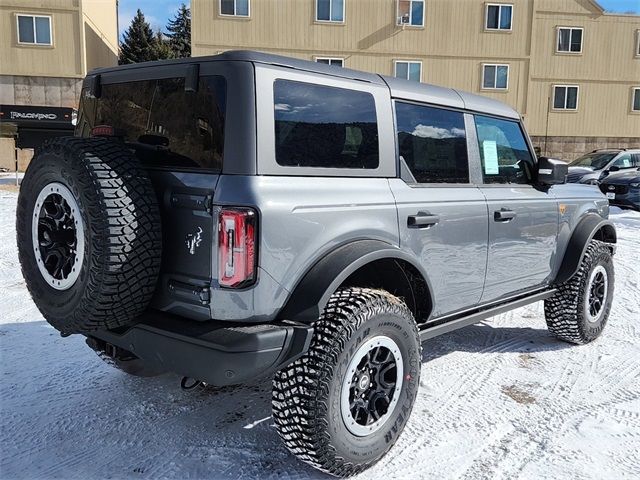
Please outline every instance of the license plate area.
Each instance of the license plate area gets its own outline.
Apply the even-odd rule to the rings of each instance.
[[[615,192],[606,192],[606,195],[607,199],[615,199]]]

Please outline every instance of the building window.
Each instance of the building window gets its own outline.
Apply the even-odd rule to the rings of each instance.
[[[582,48],[583,28],[562,27],[557,28],[557,52],[580,53],[582,52]]]
[[[330,65],[336,66],[343,67],[343,63],[344,59],[343,58],[329,57],[316,57],[314,62]]]
[[[220,0],[220,14],[227,16],[235,16],[248,17],[250,14],[250,0]]]
[[[395,70],[394,77],[421,82],[421,72],[422,62],[418,61],[395,61]]]
[[[577,110],[578,102],[578,94],[579,86],[555,85],[554,88],[554,93],[553,108],[557,110]]]
[[[424,26],[424,0],[397,0],[397,25]]]
[[[635,112],[640,112],[640,87],[634,87],[632,93],[632,111]]]
[[[636,31],[636,53],[635,51],[636,56],[640,57],[640,29]]]
[[[512,30],[512,14],[513,6],[505,4],[486,4],[486,21],[485,25],[487,30]]]
[[[482,89],[507,89],[508,87],[509,65],[487,64],[483,64],[483,78]]]
[[[316,0],[316,21],[331,22],[344,22],[345,0]]]
[[[20,15],[20,13],[17,17],[17,23],[18,43],[24,44],[47,45],[52,45],[51,24],[51,16]]]

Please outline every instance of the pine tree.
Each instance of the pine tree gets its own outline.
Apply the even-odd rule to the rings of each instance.
[[[149,24],[145,19],[144,15],[139,8],[136,15],[132,20],[131,24],[123,36],[123,41],[120,47],[119,64],[128,64],[156,60],[158,59],[158,54],[157,41]]]
[[[175,58],[191,57],[191,20],[190,9],[183,3],[179,8],[174,19],[169,20],[167,27],[169,40],[169,44]]]
[[[156,58],[160,60],[163,59],[175,58],[174,52],[172,51],[169,40],[165,36],[160,30],[155,33],[155,40]]]

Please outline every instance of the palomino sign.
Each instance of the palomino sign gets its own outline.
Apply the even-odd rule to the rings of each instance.
[[[10,105],[0,105],[0,122],[8,122],[15,123],[18,127],[23,126],[29,126],[33,127],[42,126],[57,128],[72,128],[73,124],[72,121],[74,116],[72,108],[60,107],[34,106]]]

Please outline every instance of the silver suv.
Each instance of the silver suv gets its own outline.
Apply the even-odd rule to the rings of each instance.
[[[104,358],[131,375],[149,375],[170,371],[183,375],[185,388],[201,381],[217,386],[254,381],[258,377],[273,376],[273,419],[286,446],[301,459],[331,474],[346,476],[366,469],[389,451],[406,424],[418,390],[422,358],[421,341],[542,299],[549,330],[561,340],[581,344],[597,339],[608,319],[614,288],[613,254],[616,237],[604,195],[594,186],[565,184],[566,163],[536,156],[517,112],[504,104],[464,92],[309,62],[250,52],[232,52],[216,56],[133,65],[93,71],[84,81],[76,137],[58,139],[41,147],[26,173],[19,196],[17,226],[20,258],[28,289],[44,317],[64,335],[79,334]]]
[[[603,150],[595,150],[574,160],[569,163],[569,169],[567,177],[567,182],[578,183],[583,183],[597,185],[607,177],[611,173],[622,171],[626,171],[640,167],[640,149],[607,149]]]

